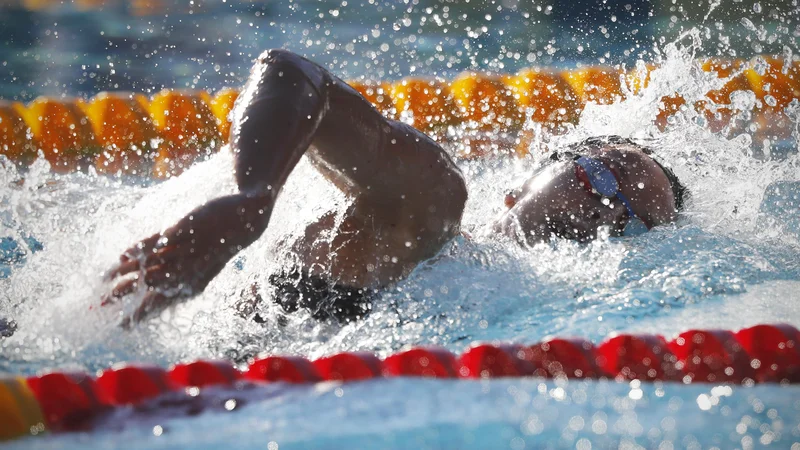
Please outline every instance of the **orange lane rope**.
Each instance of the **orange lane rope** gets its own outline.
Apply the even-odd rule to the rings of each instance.
[[[29,104],[0,100],[0,153],[19,165],[30,164],[40,154],[59,172],[69,172],[93,166],[100,174],[133,174],[163,178],[177,175],[199,158],[216,151],[226,142],[230,127],[228,116],[238,95],[236,90],[225,88],[213,95],[205,91],[163,90],[151,98],[139,93],[103,92],[90,99],[39,97]],[[519,155],[527,154],[532,131],[523,128],[527,119],[557,133],[565,124],[576,124],[586,103],[607,104],[638,93],[648,85],[653,66],[644,71],[628,71],[607,67],[586,67],[575,70],[558,72],[544,68],[529,68],[508,76],[467,72],[448,82],[441,79],[408,78],[395,82],[351,81],[351,85],[386,116],[405,121],[443,142],[448,140],[447,127],[460,127],[458,152],[464,157],[475,157],[498,149],[514,151]],[[739,91],[751,91],[757,100],[754,119],[758,129],[773,130],[778,122],[787,120],[784,109],[800,97],[800,60],[789,64],[780,59],[760,57],[768,63],[760,66],[753,61],[706,60],[701,64],[704,71],[716,73],[726,81],[722,88],[707,93],[706,99],[690,105],[678,94],[663,97],[654,123],[662,129],[668,126],[668,119],[683,108],[692,107],[706,119],[712,131],[723,131],[738,113],[730,94]],[[511,137],[502,143],[502,135]]]

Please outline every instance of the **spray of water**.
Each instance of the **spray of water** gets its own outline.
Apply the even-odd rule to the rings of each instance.
[[[234,190],[231,153],[224,150],[178,177],[159,184],[142,185],[88,174],[53,175],[41,160],[23,175],[9,164],[0,168],[3,233],[22,243],[29,234],[44,244],[44,250],[28,254],[25,264],[14,268],[10,277],[1,280],[0,315],[18,321],[18,332],[0,342],[5,368],[14,372],[74,364],[96,369],[120,360],[145,360],[165,363],[191,357],[230,357],[238,360],[261,351],[317,356],[335,351],[360,349],[387,353],[408,344],[437,344],[459,349],[468,341],[483,339],[517,339],[531,341],[552,333],[568,333],[597,338],[645,316],[669,315],[670,310],[746,292],[747,286],[800,276],[800,233],[794,216],[798,207],[798,106],[794,103],[785,113],[795,127],[789,153],[776,158],[768,152],[753,153],[752,135],[732,129],[713,134],[692,107],[679,111],[664,132],[652,125],[661,98],[678,92],[691,105],[727,81],[703,71],[694,56],[703,44],[703,34],[694,29],[656,51],[649,86],[611,105],[587,105],[579,124],[564,135],[552,136],[543,131],[534,138],[533,156],[522,159],[502,157],[460,162],[471,193],[462,228],[471,236],[454,239],[436,258],[419,266],[410,277],[384,293],[370,317],[345,326],[316,322],[303,312],[287,315],[271,302],[267,277],[287,261],[290,244],[303,228],[334,205],[340,212],[348,201],[303,160],[290,178],[276,206],[269,229],[261,239],[234,259],[202,294],[127,332],[117,326],[119,314],[142,297],[133,295],[120,307],[97,308],[101,294],[109,289],[101,275],[131,243],[168,226],[203,201]],[[503,193],[521,183],[542,161],[543,152],[592,135],[617,134],[643,141],[689,187],[692,197],[678,223],[634,239],[604,239],[588,244],[561,241],[523,249],[486,233],[486,226],[503,207]],[[756,103],[753,93],[737,92],[732,95],[740,120],[746,123]],[[254,306],[266,323],[257,323],[239,312],[255,292],[265,300]]]

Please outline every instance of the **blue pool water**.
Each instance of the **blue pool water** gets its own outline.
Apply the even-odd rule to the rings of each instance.
[[[499,448],[522,449],[654,448],[724,449],[741,448],[790,448],[797,439],[800,408],[793,389],[761,386],[746,389],[725,387],[644,384],[640,386],[608,382],[572,382],[563,384],[535,379],[454,382],[429,380],[392,379],[351,384],[342,386],[294,387],[279,384],[260,389],[253,404],[238,405],[229,412],[223,405],[242,393],[218,390],[204,394],[218,402],[215,409],[187,419],[180,408],[162,408],[162,414],[140,414],[126,409],[107,421],[104,431],[24,440],[7,446],[11,449],[29,448],[35,442],[37,448],[180,448],[303,449],[307,448],[410,449]]]
[[[758,323],[785,322],[800,328],[800,167],[797,154],[800,106],[793,104],[782,114],[787,121],[780,139],[760,132],[765,125],[748,113],[756,106],[743,94],[739,124],[728,133],[711,133],[691,110],[683,111],[664,132],[651,125],[660,97],[679,90],[690,103],[721,82],[697,71],[696,55],[750,56],[762,52],[797,54],[795,14],[768,2],[712,10],[707,23],[687,5],[680,12],[662,4],[640,33],[609,27],[611,39],[598,32],[611,17],[586,19],[575,32],[564,10],[538,11],[487,2],[471,7],[435,2],[353,4],[296,2],[294,6],[275,6],[218,13],[131,18],[114,9],[96,13],[114,45],[55,37],[24,42],[14,33],[2,57],[3,97],[27,99],[42,92],[94,93],[99,89],[237,85],[247,73],[247,61],[264,47],[285,46],[317,59],[345,76],[451,75],[470,67],[508,72],[534,63],[573,68],[576,62],[659,63],[648,89],[614,105],[586,107],[579,124],[560,137],[540,132],[532,145],[533,155],[596,134],[619,134],[646,140],[691,190],[691,198],[678,223],[635,238],[601,239],[588,245],[561,241],[525,249],[491,236],[485,226],[501,211],[503,196],[542,163],[537,156],[521,159],[498,156],[476,161],[458,160],[471,192],[462,226],[471,237],[459,237],[382,297],[369,318],[343,327],[318,323],[300,312],[279,320],[279,309],[269,301],[259,306],[265,325],[238,317],[235,307],[253,283],[260,284],[287,260],[287,246],[307,224],[334,206],[340,212],[348,202],[303,160],[287,183],[266,234],[224,269],[203,294],[126,333],[116,326],[115,311],[92,309],[106,288],[100,276],[129,244],[168,225],[205,200],[233,190],[230,155],[225,150],[164,183],[81,174],[53,175],[41,160],[27,171],[0,164],[0,319],[15,321],[17,333],[0,341],[0,371],[28,375],[47,368],[98,370],[120,361],[145,361],[166,365],[190,358],[228,358],[240,362],[259,352],[303,355],[312,358],[347,350],[365,350],[385,355],[410,345],[439,345],[459,353],[472,341],[499,340],[531,343],[549,335],[586,337],[598,342],[612,332],[644,332],[671,335],[692,327],[736,329]],[[247,391],[211,389],[199,393],[208,409],[197,416],[175,405],[148,413],[125,407],[99,423],[95,432],[27,438],[7,445],[11,448],[536,448],[800,448],[800,388],[789,386],[724,387],[705,385],[557,381],[533,379],[454,382],[398,379],[340,385],[264,386]],[[38,13],[14,12],[40,24],[59,21],[63,36],[88,29],[87,18],[66,8]],[[66,57],[53,59],[52,76],[24,69],[58,47]],[[445,31],[445,5],[450,18],[463,26]],[[324,9],[323,28],[308,19]],[[160,50],[147,56],[136,52],[149,44]],[[250,18],[262,27],[247,33]]]

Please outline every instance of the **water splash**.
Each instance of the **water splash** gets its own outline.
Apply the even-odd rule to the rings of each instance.
[[[471,191],[462,228],[474,237],[455,239],[434,259],[419,266],[411,276],[383,294],[372,314],[363,321],[343,326],[316,322],[302,312],[286,316],[273,302],[266,278],[288,260],[288,247],[306,226],[334,205],[340,212],[348,201],[303,160],[280,195],[267,233],[226,267],[202,294],[127,333],[115,326],[120,310],[95,308],[106,288],[101,276],[122,251],[137,240],[165,228],[201,202],[236,189],[231,175],[232,157],[226,150],[191,168],[183,175],[160,184],[140,184],[86,174],[52,175],[43,161],[23,175],[8,165],[0,167],[0,179],[7,188],[2,194],[4,233],[19,242],[23,235],[35,236],[45,246],[0,282],[4,296],[0,301],[0,317],[14,318],[20,326],[15,336],[0,341],[1,369],[16,372],[76,364],[92,370],[120,360],[138,359],[166,363],[186,358],[223,356],[241,360],[261,351],[304,354],[313,357],[343,350],[369,350],[384,354],[410,344],[439,344],[459,351],[468,341],[494,339],[532,341],[549,334],[575,334],[597,339],[612,331],[627,329],[644,317],[654,318],[656,333],[660,318],[689,305],[701,305],[708,312],[753,286],[800,277],[796,197],[800,191],[797,166],[798,108],[796,102],[786,113],[794,127],[792,152],[779,158],[753,151],[753,139],[747,129],[713,133],[693,108],[680,110],[663,131],[652,125],[662,97],[679,93],[690,105],[727,81],[702,70],[694,55],[704,45],[703,34],[693,29],[658,51],[647,87],[611,105],[587,105],[579,123],[562,136],[539,129],[532,158],[516,159],[501,157],[459,162]],[[646,142],[691,190],[691,199],[679,223],[636,238],[602,239],[587,245],[562,241],[524,249],[490,236],[485,227],[502,209],[504,192],[519,185],[542,161],[542,152],[597,134],[617,134]],[[254,290],[267,300],[256,306],[264,324],[242,317],[238,312]],[[756,105],[752,93],[739,92],[732,96],[743,122]],[[122,309],[133,307],[134,295]]]

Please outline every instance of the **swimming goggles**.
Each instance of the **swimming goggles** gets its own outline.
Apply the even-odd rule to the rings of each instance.
[[[600,195],[607,198],[616,198],[620,200],[625,207],[628,215],[628,220],[622,234],[626,236],[638,235],[647,232],[650,227],[634,212],[628,198],[619,190],[619,181],[617,177],[602,161],[589,157],[582,156],[575,160],[576,176],[579,181],[590,194],[595,195]]]

